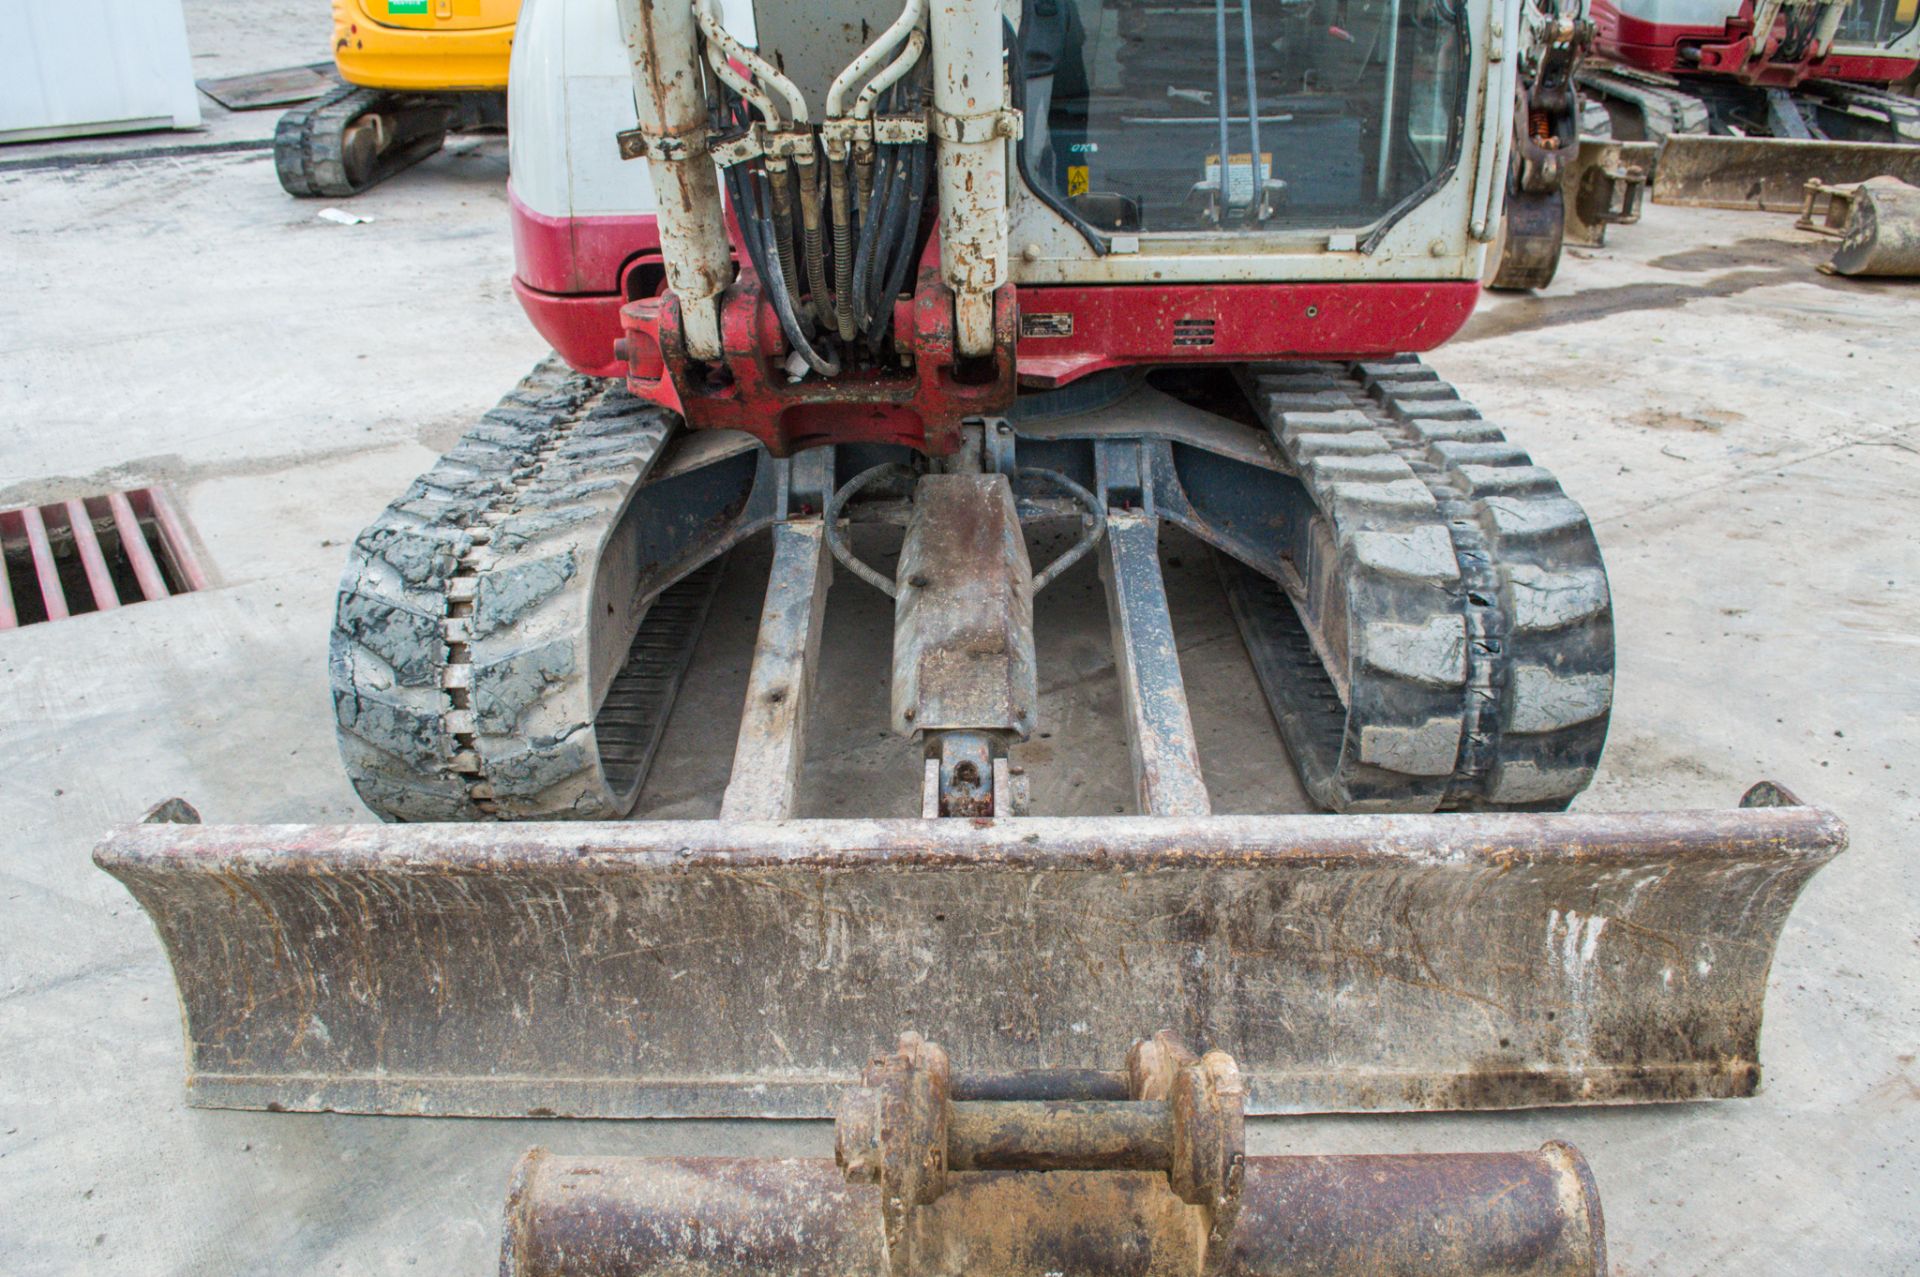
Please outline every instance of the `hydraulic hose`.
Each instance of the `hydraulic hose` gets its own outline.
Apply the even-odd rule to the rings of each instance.
[[[825,113],[829,119],[843,116],[847,95],[892,53],[911,31],[917,29],[927,14],[927,0],[908,0],[897,19],[831,82],[825,102]]]
[[[791,300],[780,278],[778,260],[769,258],[769,220],[760,210],[760,196],[770,202],[770,193],[761,190],[739,164],[723,167],[727,189],[749,258],[766,291],[789,343],[815,371],[824,376],[836,375],[840,370],[840,363],[830,356],[821,356],[807,340],[792,309]],[[757,175],[760,184],[766,183],[763,172]]]
[[[769,161],[766,166],[771,189],[772,235],[783,282],[792,297],[799,296],[800,278],[794,248],[792,174],[789,164]]]
[[[879,183],[865,218],[855,258],[853,273],[853,293],[855,326],[858,331],[866,333],[871,318],[869,306],[869,288],[876,253],[886,232],[890,205],[894,193],[891,178],[894,166],[896,146],[883,146],[876,167]]]
[[[912,146],[909,159],[907,212],[904,221],[904,235],[890,264],[882,296],[882,305],[869,339],[877,346],[886,339],[893,317],[891,299],[898,296],[906,286],[908,274],[914,263],[928,180],[928,159],[929,143],[923,142]]]
[[[795,158],[795,176],[800,192],[803,252],[813,314],[822,330],[831,330],[837,327],[827,280],[826,247],[820,187],[821,171],[815,156]]]
[[[834,266],[834,296],[835,326],[842,340],[851,342],[855,335],[852,300],[853,250],[852,204],[846,160],[829,154],[829,192],[831,208]]]
[[[786,280],[778,272],[777,250],[772,260],[776,271],[766,277],[768,294],[787,340],[813,371],[824,377],[836,376],[841,370],[841,362],[830,353],[823,355],[812,346],[799,321]],[[774,233],[770,217],[756,216],[751,225],[743,224],[743,232],[750,238],[756,234],[764,241]],[[753,175],[759,195],[764,202],[771,203],[766,174],[763,170]],[[769,259],[769,247],[763,244],[760,260]]]
[[[725,30],[715,0],[700,0],[695,9],[695,16],[708,45],[708,61],[718,76],[758,107],[769,125],[779,129],[787,119],[802,125],[808,121],[809,113],[804,97],[796,86],[776,68]],[[770,105],[764,94],[741,89],[737,82],[739,74],[731,65],[733,61],[745,66],[758,84],[766,85],[786,100],[789,109],[784,117]]]
[[[876,350],[890,304],[886,286],[895,258],[904,253],[909,235],[907,220],[911,161],[908,146],[897,146],[892,160],[891,175],[885,206],[885,216],[864,288],[863,299],[868,316],[863,331]]]

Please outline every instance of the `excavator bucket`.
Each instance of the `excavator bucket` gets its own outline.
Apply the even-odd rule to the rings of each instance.
[[[1832,220],[1834,207],[1844,205],[1845,215],[1840,227],[1841,241],[1831,262],[1821,269],[1844,276],[1920,276],[1920,188],[1890,177],[1879,177],[1850,188],[1822,187],[1829,199],[1828,220]],[[1801,225],[1810,219],[1819,184],[1810,184]]]
[[[836,1159],[569,1157],[533,1150],[513,1174],[503,1233],[501,1277],[769,1277],[772,1273],[849,1277],[1049,1277],[1066,1272],[1168,1277],[1478,1277],[1600,1277],[1607,1269],[1598,1189],[1578,1151],[1556,1142],[1529,1153],[1306,1157],[1246,1156],[1243,1081],[1231,1056],[1216,1050],[1196,1059],[1178,1038],[1164,1032],[1135,1045],[1112,1096],[1087,1101],[1075,1075],[1051,1073],[1012,1079],[955,1074],[943,1051],[909,1034],[846,1092],[836,1125]]]
[[[1896,177],[1910,183],[1920,183],[1920,147],[1900,144],[1672,133],[1662,143],[1654,171],[1651,197],[1658,204],[1799,213],[1804,206],[1807,182],[1816,180],[1831,184],[1854,183],[1881,176]]]
[[[173,966],[185,1022],[189,1100],[200,1106],[444,1115],[819,1117],[858,1072],[860,1047],[901,1022],[938,1025],[974,1074],[1070,1068],[1094,1088],[1142,1023],[1168,1022],[1237,1056],[1253,1113],[1484,1108],[1736,1097],[1754,1092],[1767,972],[1785,919],[1802,886],[1845,842],[1840,821],[1763,784],[1737,810],[1664,813],[1198,816],[223,827],[158,821],[113,831],[94,856],[152,916]],[[721,1175],[714,1191],[751,1191]]]

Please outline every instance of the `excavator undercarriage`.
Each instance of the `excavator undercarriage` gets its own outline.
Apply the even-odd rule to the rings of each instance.
[[[1129,372],[970,428],[962,451],[933,463],[897,447],[818,447],[784,460],[726,432],[688,432],[620,387],[545,365],[358,538],[339,601],[332,670],[343,754],[364,801],[395,822],[387,826],[240,830],[156,822],[114,834],[98,854],[157,920],[182,990],[196,1103],[452,1115],[819,1115],[859,1061],[848,1045],[936,1019],[970,1069],[1099,1068],[1156,1019],[1236,1052],[1257,1112],[1597,1103],[1749,1094],[1757,1083],[1760,1010],[1773,946],[1798,889],[1843,843],[1837,821],[1763,785],[1730,812],[1555,816],[1593,775],[1611,703],[1611,617],[1605,578],[1585,516],[1549,476],[1416,359],[1364,363],[1257,365],[1199,407]],[[1032,600],[1079,554],[1094,555],[1106,591],[1138,816],[1029,815],[1018,743],[1038,726]],[[1333,815],[1214,816],[1198,755],[1156,545],[1163,520],[1213,547],[1242,638],[1305,790]],[[893,727],[924,745],[920,820],[811,820],[795,809],[828,587],[895,594]],[[768,529],[774,555],[732,770],[718,821],[619,821],[635,802],[729,548]],[[892,580],[857,559],[852,531],[875,522],[905,529]],[[1063,560],[1034,572],[1023,527],[1063,522],[1081,533]]]

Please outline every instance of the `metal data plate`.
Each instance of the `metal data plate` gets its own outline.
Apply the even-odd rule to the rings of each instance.
[[[1740,1096],[1754,1091],[1766,975],[1785,916],[1808,877],[1844,847],[1844,826],[1816,807],[1762,806],[1681,813],[634,822],[578,825],[133,826],[112,833],[95,854],[152,915],[172,962],[186,1022],[189,1098],[199,1105],[418,1114],[811,1117],[825,1115],[875,1043],[905,1026],[937,1029],[963,1070],[1109,1069],[1144,1027],[1165,1026],[1239,1059],[1253,1113],[1484,1108]]]

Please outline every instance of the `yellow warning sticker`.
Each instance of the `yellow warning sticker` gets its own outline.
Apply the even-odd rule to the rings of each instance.
[[[1087,194],[1090,188],[1089,166],[1075,165],[1067,168],[1067,196],[1072,197]]]

